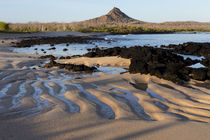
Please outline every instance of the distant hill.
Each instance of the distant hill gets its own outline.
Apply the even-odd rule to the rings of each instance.
[[[156,32],[162,31],[160,32],[171,31],[210,31],[210,22],[204,22],[184,21],[174,22],[154,23],[141,21],[130,17],[124,13],[118,8],[114,7],[113,9],[106,14],[102,16],[95,18],[79,22],[67,23],[55,23],[57,22],[49,23],[31,23],[23,24],[19,23],[15,24],[9,24],[9,28],[14,31],[67,31],[72,30],[83,31],[84,28],[86,32],[87,31],[109,31],[108,29],[104,30],[100,28],[115,28],[112,32],[117,32],[120,30],[124,30],[126,34],[126,32],[132,33],[133,31],[134,30],[139,30],[134,33],[138,33],[142,31],[151,32],[158,31]],[[99,30],[91,30],[94,28],[99,28],[101,29]],[[123,29],[118,29],[116,31],[116,28],[125,28]]]
[[[71,23],[71,27],[76,29],[80,28],[99,27],[106,27],[125,26],[139,27],[148,28],[154,28],[170,30],[174,29],[175,30],[181,30],[185,29],[190,31],[191,30],[210,30],[210,24],[209,22],[203,23],[205,22],[184,21],[176,22],[171,22],[157,23],[145,22],[140,20],[134,19],[130,17],[124,13],[118,8],[114,7],[112,10],[105,15],[92,19],[79,22],[77,22]]]
[[[115,7],[105,15],[95,18],[79,22],[76,22],[72,23],[72,26],[75,27],[79,26],[86,27],[91,26],[95,27],[106,26],[114,26],[118,25],[120,26],[127,25],[140,24],[145,23],[145,22],[138,20],[134,19],[130,17],[124,13],[118,8]]]
[[[138,21],[139,20],[136,20],[130,17],[124,13],[118,8],[114,7],[110,12],[105,15],[103,15],[103,16],[92,19],[85,21],[84,22],[100,23],[113,23],[111,22],[118,23],[124,23],[122,22],[126,23]]]

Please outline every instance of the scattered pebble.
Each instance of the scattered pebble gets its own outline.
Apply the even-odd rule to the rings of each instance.
[[[63,51],[68,51],[68,49],[66,48],[64,48]]]

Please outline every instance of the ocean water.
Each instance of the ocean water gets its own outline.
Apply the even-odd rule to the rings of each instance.
[[[17,48],[13,49],[14,52],[32,54],[52,54],[58,56],[67,56],[78,55],[82,55],[88,52],[88,49],[95,48],[96,46],[103,49],[110,48],[118,46],[120,47],[127,46],[125,47],[138,46],[151,46],[155,47],[156,46],[158,47],[162,45],[176,44],[180,44],[188,42],[210,42],[210,33],[194,33],[196,34],[190,33],[178,33],[174,34],[149,34],[131,35],[133,34],[125,35],[111,35],[103,36],[99,37],[105,39],[105,41],[93,41],[92,43],[88,44],[71,44],[67,47],[66,44],[60,44],[53,46],[57,49],[53,50],[48,49],[52,48],[49,44],[41,45],[36,45],[31,47],[25,48]],[[68,49],[65,52],[64,49]]]

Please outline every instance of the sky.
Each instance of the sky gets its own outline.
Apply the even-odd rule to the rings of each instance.
[[[0,0],[0,21],[10,22],[14,23],[37,22],[67,22],[80,21],[98,17],[105,14],[110,11],[113,7],[117,7],[121,9],[125,13],[129,16],[136,19],[149,22],[155,22],[178,21],[191,21],[210,22],[210,0]]]

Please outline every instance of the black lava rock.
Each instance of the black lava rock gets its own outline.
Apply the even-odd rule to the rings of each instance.
[[[208,70],[198,69],[191,69],[187,67],[196,63],[201,62],[198,60],[194,60],[188,59],[184,60],[183,57],[179,56],[180,55],[175,54],[173,49],[163,49],[159,48],[149,47],[133,46],[135,47],[126,48],[126,47],[122,48],[118,47],[106,49],[104,50],[97,48],[92,49],[92,51],[84,55],[84,56],[89,57],[94,57],[115,56],[119,56],[123,58],[127,58],[131,59],[131,63],[129,68],[129,72],[132,73],[150,74],[168,80],[181,84],[185,81],[187,81],[191,78],[198,80],[205,80],[210,79],[208,75],[209,75]],[[198,54],[202,54],[203,50],[207,51],[206,48],[208,48],[208,44],[204,44],[204,50],[201,46],[200,49],[196,49],[196,45],[192,45],[191,43],[189,44],[185,44],[182,46],[194,46],[194,48],[190,53],[191,55],[191,53],[195,54],[197,50],[201,53],[196,53]],[[209,59],[206,59],[202,61],[205,65],[209,65]],[[170,47],[174,47],[178,45],[169,45]]]
[[[58,59],[71,59],[71,56],[62,56]]]
[[[207,79],[207,75],[208,69],[204,68],[200,68],[196,69],[192,69],[191,77],[196,80],[198,80],[202,81]]]
[[[51,48],[47,49],[49,50],[55,50],[57,48],[53,47]]]
[[[97,70],[97,68],[93,67],[89,67],[84,65],[80,65],[68,64],[62,64],[58,63],[53,60],[51,60],[51,61],[43,66],[44,68],[48,68],[57,67],[61,69],[65,69],[70,71],[79,72],[93,72]]]
[[[46,59],[55,60],[57,58],[55,56],[51,55],[44,55],[46,56],[41,56],[40,59]]]
[[[66,59],[64,58],[66,57],[62,56],[58,59]]]
[[[177,53],[190,55],[201,56],[208,56],[206,55],[210,54],[210,43],[201,43],[190,42],[186,43],[177,45],[161,46],[161,47],[165,48],[169,48],[173,50],[172,51]]]
[[[210,78],[210,69],[208,69],[207,76],[209,80]]]
[[[66,48],[64,48],[63,51],[68,51],[68,49]]]
[[[16,43],[16,45],[12,47],[29,47],[34,45],[49,44],[52,46],[54,46],[56,44],[60,44],[65,43],[69,44],[70,43],[88,43],[92,40],[103,40],[105,39],[94,37],[96,38],[92,37],[80,37],[70,36],[67,36],[63,37],[49,37],[37,38],[33,39],[23,40],[20,42]]]

